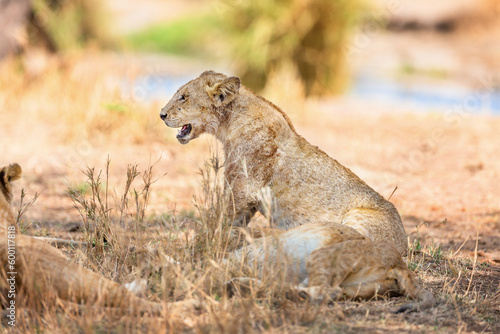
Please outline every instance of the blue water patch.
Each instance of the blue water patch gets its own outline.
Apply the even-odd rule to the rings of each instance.
[[[161,101],[168,102],[178,89],[180,87],[197,76],[194,74],[187,74],[182,76],[164,75],[146,75],[137,77],[132,82],[128,80],[123,80],[121,89],[122,95],[126,98],[134,100],[136,102],[146,102]]]
[[[453,87],[446,84],[438,84],[428,85],[411,82],[411,84],[402,82],[395,79],[373,77],[369,75],[361,75],[356,77],[349,93],[349,95],[355,98],[363,99],[387,103],[404,105],[411,108],[428,111],[445,111],[451,109],[461,108],[470,113],[493,114],[500,115],[500,89],[487,86],[477,90],[471,90],[464,87],[458,86]]]
[[[451,109],[462,109],[467,113],[500,115],[500,88],[485,87],[477,90],[472,90],[462,86],[453,86],[447,83],[429,85],[415,82],[407,83],[390,78],[377,77],[372,75],[359,75],[355,79],[348,95],[357,99],[367,100],[401,105],[418,110],[444,112]],[[121,89],[123,96],[138,102],[146,102],[161,101],[168,102],[175,93],[177,89],[197,76],[196,72],[183,75],[160,74],[139,76],[133,81],[123,80]]]

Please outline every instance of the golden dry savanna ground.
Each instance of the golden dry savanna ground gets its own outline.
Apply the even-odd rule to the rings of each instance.
[[[135,330],[155,332],[159,328],[182,329],[188,331],[264,331],[295,332],[309,331],[368,332],[386,331],[491,332],[498,330],[499,298],[500,193],[496,189],[500,179],[500,161],[494,157],[498,150],[500,120],[495,116],[463,114],[419,113],[389,110],[379,104],[368,106],[348,98],[296,101],[302,111],[290,114],[300,134],[358,174],[384,196],[389,197],[399,210],[412,245],[412,254],[407,263],[437,298],[438,304],[430,310],[412,314],[394,315],[390,313],[404,298],[358,302],[339,302],[337,306],[305,307],[281,300],[226,300],[218,294],[220,287],[207,277],[213,274],[207,266],[193,265],[189,246],[204,229],[199,225],[206,221],[195,204],[204,205],[203,200],[193,200],[193,195],[203,199],[203,179],[199,171],[217,150],[215,139],[205,136],[183,147],[175,139],[176,130],[166,128],[157,116],[162,102],[138,103],[118,89],[124,79],[137,76],[143,60],[128,59],[112,54],[96,54],[91,52],[62,58],[43,58],[48,62],[43,72],[32,75],[18,75],[18,59],[2,64],[1,163],[19,162],[24,168],[24,178],[16,187],[16,206],[20,200],[19,189],[25,188],[29,198],[38,192],[39,197],[22,220],[26,234],[84,240],[85,236],[81,213],[67,194],[68,187],[76,188],[89,198],[92,194],[85,171],[90,167],[103,172],[101,188],[108,184],[110,215],[115,218],[124,211],[129,219],[126,225],[113,220],[112,225],[118,245],[110,246],[101,254],[64,248],[70,258],[124,284],[142,276],[149,281],[148,298],[170,300],[194,296],[208,303],[207,309],[197,314],[183,315],[176,321],[149,317],[138,322],[132,316],[124,318],[94,311],[72,316],[56,309],[37,316],[21,317],[20,326],[37,327],[49,332],[55,328],[65,333],[76,329],[81,332]],[[124,210],[121,204],[129,165],[137,165],[142,172],[152,165],[155,182],[149,191],[149,203],[144,219],[135,220],[136,208],[131,192],[129,207]],[[182,269],[171,268],[157,258],[130,254],[147,247],[161,247],[170,256],[188,261]],[[189,290],[177,294],[172,286],[187,284]],[[132,189],[142,190],[140,175],[132,185]],[[110,158],[109,174],[105,177],[106,160]],[[206,278],[199,270],[206,270]]]

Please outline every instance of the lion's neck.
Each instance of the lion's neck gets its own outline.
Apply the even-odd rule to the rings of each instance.
[[[241,157],[245,156],[249,158],[263,150],[268,151],[271,146],[279,146],[282,144],[287,146],[294,145],[299,137],[296,133],[288,117],[278,108],[268,101],[262,98],[257,96],[252,92],[248,90],[243,90],[239,95],[221,115],[220,122],[217,130],[214,134],[219,141],[223,144],[226,156]]]
[[[248,113],[245,106],[241,104],[241,101],[235,100],[224,110],[220,112],[220,116],[219,123],[217,130],[212,134],[226,147],[233,139],[234,129],[239,127],[249,121]]]

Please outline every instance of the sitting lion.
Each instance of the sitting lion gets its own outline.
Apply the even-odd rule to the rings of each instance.
[[[229,216],[234,218],[235,225],[246,225],[256,211],[262,211],[259,198],[262,189],[269,186],[276,201],[279,228],[287,230],[293,227],[321,222],[332,222],[332,228],[338,224],[349,226],[371,241],[391,243],[403,257],[407,252],[407,237],[399,215],[395,207],[361,180],[356,175],[299,135],[284,112],[270,102],[259,96],[240,84],[240,79],[211,71],[206,71],[197,78],[180,87],[171,100],[161,111],[160,116],[168,127],[181,128],[176,137],[180,143],[185,144],[205,132],[213,135],[222,142],[225,156],[225,175],[232,201]]]
[[[92,306],[110,307],[122,310],[135,309],[142,313],[147,312],[159,315],[163,309],[162,304],[151,302],[136,296],[121,285],[76,264],[65,257],[59,250],[40,240],[21,234],[17,226],[13,211],[10,206],[12,195],[11,182],[20,178],[22,171],[18,164],[12,164],[0,169],[0,302],[3,308],[7,308],[7,318],[10,310],[19,307],[45,307],[49,304],[56,305],[56,299]],[[186,301],[186,306],[182,302],[169,304],[170,309],[190,307],[190,301]]]
[[[407,251],[407,238],[398,213],[394,206],[368,186],[354,174],[296,133],[289,119],[279,108],[242,86],[238,78],[208,71],[180,88],[169,103],[161,110],[160,117],[170,127],[181,127],[177,138],[182,145],[206,132],[214,135],[222,142],[225,155],[225,175],[232,203],[230,215],[235,214],[235,225],[245,225],[257,211],[265,212],[259,203],[262,189],[269,186],[276,201],[279,229],[242,230],[251,234],[270,234],[256,240],[250,239],[250,244],[231,253],[227,262],[239,267],[244,261],[255,275],[231,280],[227,286],[240,291],[249,286],[266,289],[265,279],[277,275],[285,278],[285,283],[300,295],[314,302],[338,299],[342,297],[364,299],[386,294],[401,294],[417,299],[417,303],[404,306],[397,311],[422,309],[435,303],[433,295],[421,287],[402,259]]]

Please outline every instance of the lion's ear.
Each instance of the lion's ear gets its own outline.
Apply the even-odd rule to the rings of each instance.
[[[2,179],[1,181],[7,184],[11,182],[20,178],[22,173],[22,170],[19,164],[15,163],[14,163],[0,169],[0,175]]]
[[[11,164],[7,167],[7,175],[9,183],[11,181],[12,181],[16,180],[20,178],[22,173],[22,170],[19,164],[15,163]]]
[[[239,92],[239,90],[241,83],[240,79],[237,77],[230,77],[215,83],[213,86],[206,86],[207,92],[213,101],[216,106],[220,107],[229,104],[236,96]]]
[[[217,73],[211,70],[206,70],[208,71],[204,71],[200,76],[204,76],[213,74],[217,74]]]
[[[6,200],[10,203],[12,197],[11,190],[11,184],[10,186],[11,181],[17,180],[21,177],[22,171],[21,167],[16,163],[7,166],[0,169],[0,192],[4,195]]]

